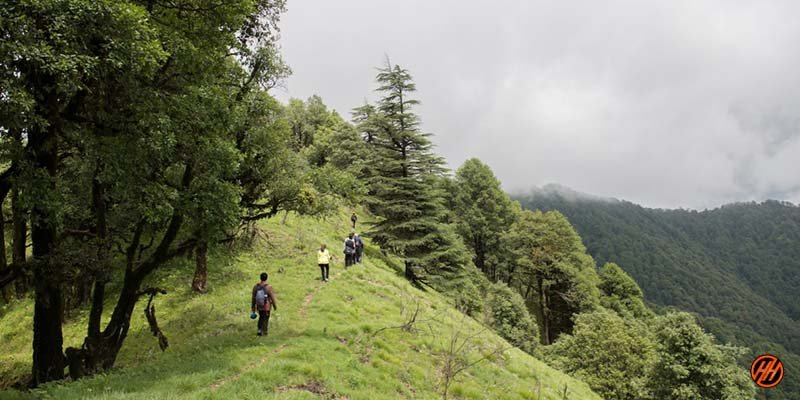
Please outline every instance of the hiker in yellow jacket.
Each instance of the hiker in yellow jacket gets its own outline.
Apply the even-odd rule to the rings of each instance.
[[[320,248],[317,254],[318,260],[318,264],[320,268],[322,277],[322,281],[327,282],[329,281],[329,267],[331,256],[327,248],[326,249],[326,244],[321,244]]]

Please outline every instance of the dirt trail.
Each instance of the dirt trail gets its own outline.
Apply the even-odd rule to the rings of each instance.
[[[213,391],[217,390],[221,386],[226,384],[237,380],[245,373],[263,364],[272,355],[280,353],[286,346],[286,344],[282,344],[276,348],[271,352],[266,354],[260,359],[248,365],[240,371],[234,375],[223,378],[215,382],[210,386]]]
[[[280,353],[286,348],[287,344],[283,344],[266,354],[260,359],[248,365],[234,375],[223,378],[210,385],[211,390],[214,391],[226,384],[238,380],[241,376],[249,371],[262,365],[271,356]],[[308,307],[312,303],[314,296],[327,284],[321,281],[316,287],[303,298],[302,304],[299,313],[302,319],[305,320]],[[344,271],[342,270],[338,270],[331,279],[338,278]]]
[[[314,290],[310,292],[304,297],[302,305],[299,311],[301,318],[305,319],[307,312],[308,307],[313,300],[314,296],[318,293],[320,289],[324,287],[327,283],[321,282],[321,284],[317,285]],[[345,270],[340,270],[335,273],[331,280],[338,278]]]

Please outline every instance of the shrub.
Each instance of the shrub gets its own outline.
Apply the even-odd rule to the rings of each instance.
[[[485,296],[485,315],[486,323],[490,326],[501,336],[517,347],[527,352],[532,352],[538,340],[537,327],[527,308],[521,295],[501,282],[489,286]]]

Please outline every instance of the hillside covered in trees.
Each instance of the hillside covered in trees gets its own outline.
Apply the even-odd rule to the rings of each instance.
[[[295,398],[297,389],[328,397],[373,398],[372,384],[386,397],[483,398],[508,386],[516,390],[505,398],[580,398],[713,400],[753,398],[754,389],[746,371],[735,362],[747,349],[722,343],[703,331],[692,315],[676,310],[653,312],[635,281],[610,258],[597,263],[563,213],[525,210],[506,194],[489,166],[473,157],[451,174],[434,148],[434,135],[422,127],[412,72],[388,60],[375,75],[375,100],[353,109],[349,119],[328,108],[319,96],[280,102],[270,93],[290,72],[276,44],[284,1],[233,0],[125,1],[41,0],[13,2],[0,10],[0,102],[0,240],[1,329],[4,348],[14,348],[3,365],[3,386],[80,397],[103,384],[102,398],[116,397],[117,391],[132,398],[214,396],[215,391],[246,376],[244,390],[221,389],[229,397],[254,397],[267,391],[277,398]],[[375,260],[341,272],[347,285],[362,285],[348,293],[335,278],[329,286],[314,280],[314,254],[320,242],[341,240],[350,228],[341,228],[342,211],[363,210],[360,229]],[[286,309],[284,335],[244,338],[251,279],[266,268]],[[325,326],[308,322],[309,304],[327,287]],[[285,358],[275,357],[289,384],[251,370],[285,350]],[[327,374],[348,368],[347,380],[333,383]],[[319,346],[319,341],[337,346],[333,356]],[[370,295],[396,301],[363,302]],[[146,352],[141,337],[155,336]],[[568,379],[543,362],[572,376]]]
[[[800,207],[789,203],[773,201],[733,204],[706,211],[648,209],[629,202],[588,196],[562,187],[549,186],[516,196],[525,208],[540,210],[556,210],[566,215],[581,235],[589,253],[601,263],[613,260],[640,284],[647,302],[662,307],[673,307],[697,313],[703,326],[721,340],[752,348],[751,355],[769,352],[778,355],[791,371],[800,368],[800,243]],[[795,399],[800,398],[800,381],[789,375],[775,392],[785,391],[779,396]]]

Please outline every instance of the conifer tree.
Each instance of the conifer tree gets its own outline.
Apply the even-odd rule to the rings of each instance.
[[[368,143],[374,159],[369,178],[372,194],[369,204],[370,208],[379,218],[370,231],[375,242],[384,248],[405,257],[405,276],[413,282],[442,283],[449,281],[463,269],[468,262],[466,250],[449,225],[443,223],[447,212],[443,204],[443,195],[438,188],[437,181],[445,171],[442,158],[432,152],[431,134],[420,132],[418,116],[411,111],[419,102],[411,97],[416,88],[411,76],[407,70],[387,62],[386,67],[380,69],[377,78],[381,98],[358,123],[362,132],[368,129],[371,133]]]

